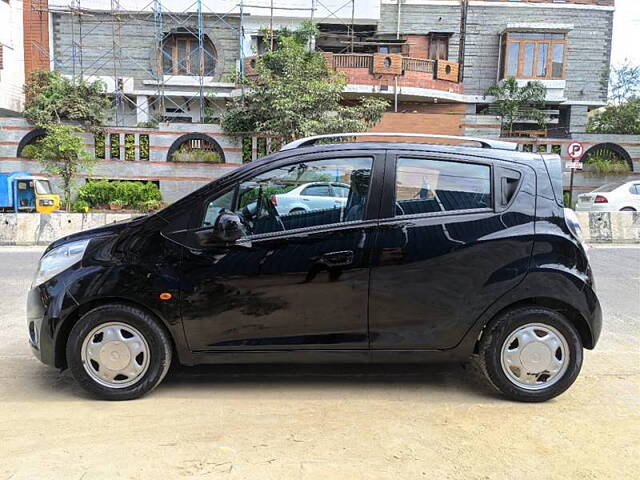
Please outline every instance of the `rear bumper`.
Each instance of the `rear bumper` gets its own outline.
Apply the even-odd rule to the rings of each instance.
[[[608,212],[617,211],[609,204],[593,204],[591,203],[583,204],[577,203],[574,211],[583,212],[597,212],[595,213],[604,212]]]

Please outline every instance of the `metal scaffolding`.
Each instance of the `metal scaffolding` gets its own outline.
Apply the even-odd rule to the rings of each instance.
[[[235,73],[243,79],[244,69],[247,9],[268,11],[270,28],[273,33],[274,14],[295,10],[309,12],[308,18],[317,23],[328,21],[345,25],[351,37],[349,49],[353,50],[355,0],[347,0],[338,7],[329,8],[323,0],[308,0],[308,7],[275,5],[273,0],[260,6],[249,0],[237,0],[227,12],[212,11],[208,4],[217,5],[221,3],[196,0],[179,11],[168,9],[166,5],[170,0],[148,0],[147,4],[135,10],[123,9],[124,0],[112,0],[99,2],[103,9],[93,8],[91,0],[73,0],[67,5],[57,5],[53,2],[31,2],[31,9],[43,15],[53,13],[68,21],[70,40],[65,46],[60,43],[47,47],[37,40],[44,35],[32,35],[34,47],[49,58],[50,65],[76,79],[107,79],[107,92],[113,100],[113,125],[124,126],[126,116],[140,113],[151,121],[164,121],[168,109],[180,109],[194,105],[198,106],[200,123],[204,121],[215,104],[208,95],[206,66],[210,63],[205,45],[209,42],[206,31],[222,27],[237,35],[239,56]],[[193,37],[197,43],[196,56],[192,50],[185,60],[191,62],[197,57],[198,67],[188,73],[195,80],[189,95],[173,89],[172,81],[181,69],[167,69],[166,64],[170,59],[164,46],[168,38],[176,32]],[[127,44],[126,31],[153,28],[153,57],[150,62],[134,58]],[[144,89],[137,85],[135,89],[145,91],[142,95],[132,93],[131,76],[132,65],[145,74]],[[98,48],[94,36],[105,34],[105,28],[111,38]],[[336,13],[350,7],[350,22]],[[319,19],[315,12],[322,7],[326,18]],[[214,62],[224,62],[223,58],[214,58]],[[271,34],[271,48],[273,48],[273,34]],[[141,102],[136,96],[146,97]],[[49,22],[48,28],[53,28],[53,22]]]

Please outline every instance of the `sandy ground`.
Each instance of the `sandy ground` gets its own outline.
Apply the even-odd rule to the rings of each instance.
[[[26,343],[24,312],[25,295],[41,249],[0,247],[0,479],[231,478],[264,479],[420,478],[471,479],[533,478],[622,479],[635,477],[640,470],[640,248],[603,248],[590,251],[605,315],[605,331],[596,351],[586,353],[582,374],[567,394],[544,404],[519,404],[503,400],[484,385],[475,369],[458,365],[426,367],[353,367],[223,366],[174,369],[154,393],[138,401],[114,403],[91,400],[77,387],[68,373],[58,373],[32,358]]]

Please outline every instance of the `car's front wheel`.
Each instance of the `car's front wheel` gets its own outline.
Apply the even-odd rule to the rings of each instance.
[[[560,313],[550,309],[538,307],[526,307],[509,311],[490,324],[481,339],[479,347],[480,365],[489,382],[504,395],[515,400],[529,402],[541,402],[556,397],[568,389],[576,379],[582,366],[583,350],[581,338],[573,325]]]
[[[98,307],[90,311],[80,318],[71,330],[66,349],[67,363],[74,377],[81,386],[96,397],[111,400],[127,400],[140,397],[155,388],[165,376],[171,363],[172,351],[169,336],[155,318],[141,310],[128,305],[112,304]]]

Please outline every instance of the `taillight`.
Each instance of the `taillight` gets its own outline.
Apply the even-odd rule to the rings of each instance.
[[[594,201],[594,203],[598,203],[600,204],[604,203],[608,203],[608,199],[605,197],[601,195],[597,195]]]
[[[274,193],[274,195],[272,195],[271,200],[272,204],[275,206],[277,206],[277,197]]]

